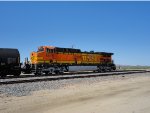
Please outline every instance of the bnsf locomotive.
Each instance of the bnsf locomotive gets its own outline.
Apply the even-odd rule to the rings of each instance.
[[[97,66],[97,70],[94,70],[99,72],[112,71],[116,69],[115,63],[114,65],[112,58],[113,53],[99,52],[92,52],[94,51],[88,52],[83,52],[79,49],[69,48],[64,48],[49,46],[40,46],[37,51],[38,52],[32,52],[30,55],[30,63],[27,59],[25,62],[25,64],[23,68],[21,68],[20,61],[20,57],[19,53],[17,49],[3,49],[3,50],[6,55],[4,57],[2,52],[1,54],[0,52],[0,58],[5,58],[5,66],[1,59],[0,61],[1,65],[0,66],[0,70],[1,76],[4,75],[2,76],[9,74],[18,75],[22,72],[21,71],[24,73],[33,73],[36,75],[46,74],[50,74],[54,73],[59,74],[69,70],[69,66]],[[4,72],[9,72],[7,73]]]

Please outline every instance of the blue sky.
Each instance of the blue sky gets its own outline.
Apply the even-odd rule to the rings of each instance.
[[[92,50],[97,51],[113,52],[114,54],[113,58],[116,64],[133,65],[150,65],[150,27],[150,2],[0,2],[0,42],[1,40],[0,48],[18,48],[20,52],[21,56],[21,60],[23,61],[25,57],[29,57],[30,51],[36,51],[38,46],[45,45],[49,45],[63,47],[71,47],[78,48],[84,51],[88,51]]]

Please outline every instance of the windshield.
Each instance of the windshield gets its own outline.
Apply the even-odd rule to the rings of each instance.
[[[44,48],[43,47],[39,47],[38,50],[38,52],[44,51]]]

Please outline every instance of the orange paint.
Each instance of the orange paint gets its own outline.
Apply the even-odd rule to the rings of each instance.
[[[86,52],[88,53],[80,52],[58,52],[56,47],[50,46],[41,46],[40,48],[39,46],[39,51],[35,52],[32,52],[30,55],[31,64],[37,64],[41,63],[56,64],[54,63],[63,64],[71,65],[74,64],[94,64],[107,63],[105,62],[110,63],[112,62],[112,58],[110,57],[113,55],[106,55],[108,56],[98,53],[94,53]],[[68,48],[63,48],[66,49],[70,49]]]

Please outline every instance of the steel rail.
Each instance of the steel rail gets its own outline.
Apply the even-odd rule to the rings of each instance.
[[[36,75],[32,74],[34,75],[28,74],[21,75],[17,77],[15,76],[7,76],[3,78],[1,76],[0,79],[9,79],[20,78],[24,78],[37,77],[41,77],[41,78],[49,76],[54,76],[67,75],[81,74],[86,74],[95,73],[99,73],[101,72],[96,72],[90,71],[92,72],[83,71],[85,72],[81,71],[82,72],[75,71],[71,71],[73,72],[59,74],[50,74],[44,75],[46,74],[40,75]],[[100,73],[106,73],[119,72],[123,72],[136,71],[147,71],[145,70],[117,70],[117,71],[103,72]]]
[[[85,78],[97,77],[104,76],[119,75],[133,74],[140,73],[149,73],[150,71],[124,71],[126,72],[118,73],[120,72],[112,73],[100,73],[94,74],[96,73],[84,75],[82,74],[66,76],[63,76],[59,77],[61,76],[56,76],[49,78],[38,78],[34,79],[22,80],[6,81],[4,81],[0,82],[0,85],[14,84],[23,83],[39,82],[46,81],[52,81],[61,80],[70,79]]]

